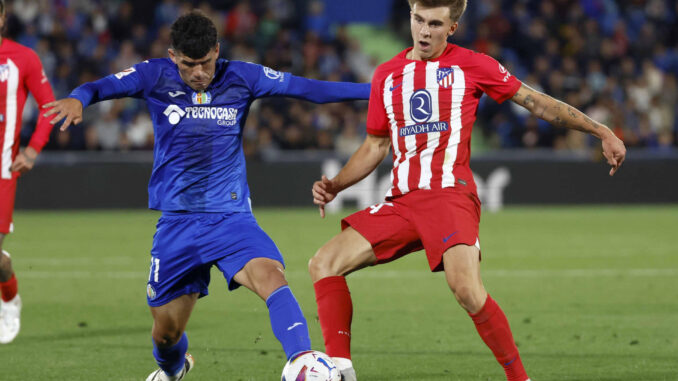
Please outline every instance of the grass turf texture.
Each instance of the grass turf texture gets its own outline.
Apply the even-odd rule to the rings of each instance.
[[[630,207],[565,207],[509,208],[497,214],[485,213],[482,219],[483,276],[486,287],[507,314],[528,371],[534,380],[675,380],[678,375],[678,235],[678,206]],[[151,354],[150,329],[152,321],[144,299],[151,241],[158,213],[147,211],[93,211],[45,212],[19,211],[15,213],[16,232],[5,239],[4,248],[12,253],[24,305],[21,335],[11,344],[0,346],[1,380],[142,380],[156,367]],[[361,380],[504,380],[503,373],[488,349],[483,345],[466,313],[457,305],[441,274],[430,274],[422,252],[390,264],[363,270],[348,277],[354,301],[353,360]],[[270,330],[265,304],[245,288],[229,294],[219,270],[213,269],[210,295],[198,302],[188,327],[191,353],[196,357],[196,368],[186,380],[277,380],[284,363],[282,350]],[[257,209],[255,214],[263,228],[273,237],[286,258],[288,280],[307,317],[314,348],[323,349],[311,282],[306,270],[307,259],[338,230],[339,215],[320,220],[315,209]]]

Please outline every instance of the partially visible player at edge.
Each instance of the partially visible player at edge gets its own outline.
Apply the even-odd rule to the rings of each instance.
[[[281,343],[288,359],[296,353],[311,349],[307,323],[295,298],[287,285],[282,256],[273,242],[258,225],[251,211],[242,143],[243,127],[253,99],[269,96],[289,96],[320,103],[369,98],[370,85],[310,80],[251,63],[220,59],[215,25],[200,12],[194,11],[178,18],[172,25],[169,57],[145,61],[121,72],[78,87],[66,98],[46,105],[52,123],[63,120],[62,130],[82,120],[82,108],[101,100],[128,96],[145,99],[154,124],[155,141],[154,165],[149,184],[149,207],[161,211],[151,252],[151,265],[147,289],[147,299],[154,321],[152,330],[153,354],[160,368],[149,375],[147,380],[180,380],[193,367],[193,359],[187,354],[188,340],[184,331],[197,298],[207,295],[211,268],[214,264],[224,273],[230,291],[242,285],[254,292],[266,302],[274,335]]]
[[[389,262],[409,253],[425,249],[431,271],[444,271],[448,285],[459,303],[469,314],[479,334],[504,369],[508,381],[525,381],[529,379],[521,360],[505,315],[485,289],[480,276],[480,244],[478,239],[480,204],[469,164],[471,131],[480,97],[484,92],[499,103],[509,99],[528,109],[531,113],[555,125],[587,132],[601,139],[603,151],[613,175],[625,159],[625,145],[606,127],[568,105],[530,88],[511,75],[493,58],[446,42],[457,29],[458,22],[466,7],[466,0],[410,0],[413,45],[378,67],[373,77],[367,121],[368,137],[335,178],[314,182],[312,190],[314,200],[324,217],[324,206],[335,198],[337,193],[363,179],[393,150],[392,186],[384,202],[349,216],[342,221],[342,232],[320,248],[308,265],[314,284],[320,322],[327,352],[342,372],[343,380],[357,380],[350,353],[352,303],[345,276],[364,267]]]
[[[1,295],[0,308],[0,344],[10,343],[18,335],[20,328],[21,299],[18,293],[16,276],[13,270],[10,254],[2,249],[4,237],[13,230],[12,218],[18,177],[33,168],[36,158],[48,140],[52,126],[45,117],[39,116],[35,130],[26,148],[20,152],[20,134],[23,110],[29,90],[33,95],[39,106],[43,105],[54,100],[52,89],[43,69],[38,55],[29,48],[3,37],[1,32],[0,34],[0,211],[0,286]],[[0,0],[0,32],[4,30],[6,15],[5,1]]]

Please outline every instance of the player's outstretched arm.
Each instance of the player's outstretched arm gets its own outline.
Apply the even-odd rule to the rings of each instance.
[[[606,126],[593,120],[585,114],[573,107],[565,103],[533,89],[523,83],[517,93],[513,96],[512,101],[526,108],[534,115],[556,126],[579,130],[580,131],[589,133],[599,138],[602,142],[603,154],[607,160],[608,164],[612,167],[609,173],[611,177],[617,171],[624,161],[626,153],[626,149],[623,142]]]
[[[77,124],[82,121],[83,105],[80,100],[73,98],[66,98],[48,103],[43,105],[43,109],[50,109],[43,115],[47,118],[54,115],[49,122],[53,125],[64,119],[66,119],[60,128],[61,131],[65,131],[71,124]]]
[[[367,138],[355,153],[351,157],[347,163],[333,179],[329,179],[323,175],[321,179],[313,184],[312,191],[314,203],[319,206],[320,215],[323,219],[325,215],[324,206],[333,200],[340,191],[347,188],[363,179],[377,167],[383,160],[389,152],[390,140],[389,136],[378,136],[368,134]]]
[[[370,83],[335,82],[309,79],[295,76],[291,76],[289,84],[284,95],[305,100],[315,103],[325,103],[355,100],[364,100],[369,99],[370,93]]]

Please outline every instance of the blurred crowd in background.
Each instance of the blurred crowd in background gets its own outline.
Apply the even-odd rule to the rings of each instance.
[[[494,56],[522,81],[576,107],[613,129],[629,146],[668,151],[678,146],[678,2],[674,0],[514,0],[472,0],[451,42]],[[369,82],[379,61],[360,47],[370,34],[352,38],[347,26],[332,23],[321,0],[229,0],[193,2],[174,0],[151,1],[55,0],[7,0],[9,23],[6,35],[37,51],[58,98],[66,96],[78,85],[124,69],[147,58],[166,57],[169,44],[169,26],[181,14],[196,7],[211,17],[219,29],[222,58],[255,62],[297,75],[321,80]],[[367,102],[320,105],[280,98],[268,98],[254,102],[244,132],[244,148],[248,157],[272,158],[280,152],[290,150],[314,150],[348,156],[360,145],[365,133]],[[55,129],[46,150],[125,150],[152,149],[153,141],[152,125],[142,100],[124,99],[99,103],[86,109],[83,123],[62,134]],[[529,115],[526,110],[508,101],[500,106],[486,96],[480,104],[473,139],[474,150],[505,148],[551,148],[577,151],[598,145],[584,134],[552,126]],[[391,21],[383,27],[406,47],[411,44],[408,1],[394,0]],[[33,105],[25,111],[22,138],[28,140],[38,113]],[[386,52],[391,57],[399,51]]]

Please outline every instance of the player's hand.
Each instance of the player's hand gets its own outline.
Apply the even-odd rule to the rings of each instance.
[[[44,114],[45,118],[51,115],[56,115],[51,119],[50,124],[54,125],[65,118],[65,120],[59,129],[64,132],[71,124],[76,125],[82,121],[83,106],[81,102],[74,98],[66,98],[48,103],[42,106],[43,109],[51,109]]]
[[[320,181],[316,181],[313,185],[312,189],[313,199],[314,204],[318,205],[321,218],[325,218],[325,212],[324,208],[326,204],[332,201],[336,196],[338,192],[334,183],[330,180],[324,175],[323,175]]]
[[[15,159],[12,163],[10,167],[10,171],[15,172],[24,173],[30,171],[33,167],[36,159],[38,155],[37,151],[31,147],[26,147],[23,151],[18,154]]]
[[[612,133],[611,133],[602,140],[602,144],[603,154],[607,160],[607,163],[612,167],[609,173],[610,176],[613,176],[620,167],[625,160],[626,150],[625,146],[622,140],[618,138]]]

